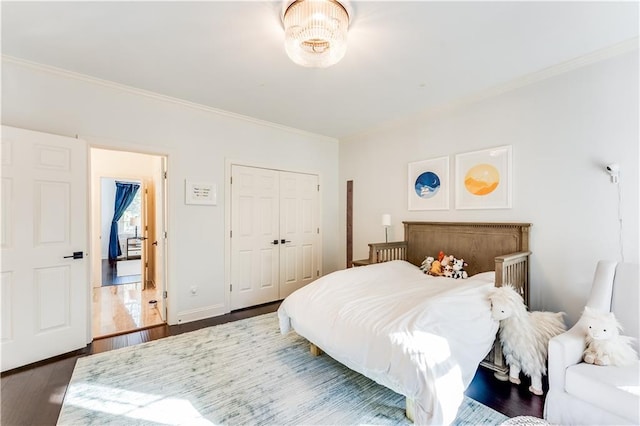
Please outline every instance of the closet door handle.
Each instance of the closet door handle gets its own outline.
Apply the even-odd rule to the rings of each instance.
[[[275,239],[269,244],[275,245],[279,244],[279,241],[276,239]]]
[[[292,241],[288,240],[282,239],[280,241],[281,244],[289,243]]]

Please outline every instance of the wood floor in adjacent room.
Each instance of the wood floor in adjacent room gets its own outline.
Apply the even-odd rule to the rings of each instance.
[[[71,377],[76,361],[80,357],[154,340],[228,322],[276,311],[281,303],[277,302],[244,310],[205,320],[172,326],[163,325],[130,333],[95,340],[85,349],[4,373],[1,377],[1,402],[0,423],[4,426],[33,425],[55,425],[60,411],[63,398]],[[470,397],[510,417],[521,416],[529,416],[542,417],[544,397],[534,396],[527,389],[529,384],[526,378],[520,386],[496,380],[491,372],[480,367],[466,393]]]
[[[159,311],[158,304],[151,304],[152,300],[159,301],[161,296],[160,291],[154,288],[144,288],[140,282],[93,288],[92,301],[92,335],[94,339],[101,337],[125,333],[144,328],[160,325],[164,323]]]

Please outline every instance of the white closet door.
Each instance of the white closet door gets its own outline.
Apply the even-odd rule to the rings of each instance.
[[[278,300],[279,292],[279,172],[272,170],[232,165],[231,244],[231,310]]]
[[[280,172],[280,236],[281,240],[280,253],[280,277],[279,298],[283,299],[296,290],[313,281],[318,276],[318,218],[318,176],[314,175],[288,172]]]
[[[84,254],[88,242],[87,213],[88,178],[87,173],[87,144],[81,140],[2,126],[2,220],[1,325],[2,372],[14,368],[84,347],[88,341],[88,315],[89,263]]]

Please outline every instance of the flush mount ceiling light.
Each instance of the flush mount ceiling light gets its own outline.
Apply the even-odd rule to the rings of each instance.
[[[349,15],[344,5],[336,0],[296,0],[288,6],[284,13],[283,20],[285,32],[285,48],[288,55],[293,62],[303,66],[325,68],[335,64],[345,55],[347,47],[347,32],[349,21]]]

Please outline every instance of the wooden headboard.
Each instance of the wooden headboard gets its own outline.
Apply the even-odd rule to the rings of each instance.
[[[405,241],[382,243],[369,243],[370,251],[368,263],[376,263],[399,259],[406,260],[419,267],[427,255],[437,257],[440,250],[468,263],[465,269],[470,275],[488,271],[496,271],[496,285],[511,284],[519,290],[528,306],[529,300],[528,275],[529,233],[530,223],[487,223],[465,222],[416,222],[404,221]]]
[[[407,246],[407,255],[406,260],[419,267],[427,255],[437,257],[439,250],[463,259],[469,265],[465,268],[470,275],[495,270],[495,257],[509,254],[529,251],[529,229],[531,225],[526,223],[484,223],[462,222],[403,222],[405,239]]]

